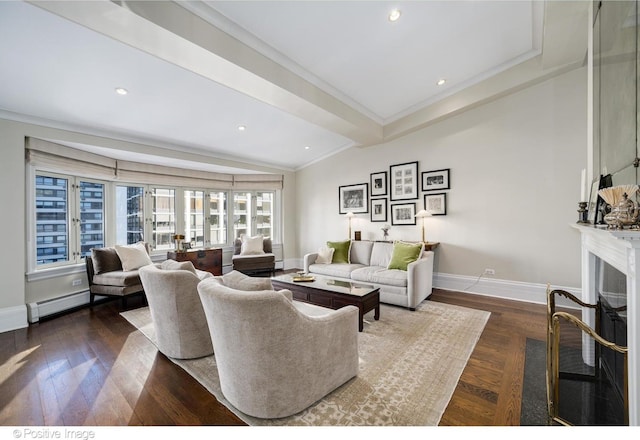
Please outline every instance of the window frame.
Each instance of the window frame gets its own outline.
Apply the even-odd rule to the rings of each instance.
[[[152,192],[157,188],[174,190],[175,227],[177,232],[184,231],[185,201],[185,191],[202,191],[204,195],[204,246],[198,248],[218,247],[231,248],[235,240],[235,231],[233,221],[234,193],[250,193],[253,199],[251,203],[252,229],[251,234],[255,234],[256,193],[273,193],[271,228],[273,242],[279,240],[281,232],[280,215],[282,191],[269,189],[250,190],[230,189],[219,189],[211,187],[185,187],[169,185],[161,183],[139,183],[132,181],[106,180],[85,176],[80,173],[61,172],[35,165],[28,165],[26,170],[27,202],[27,234],[26,251],[28,280],[36,279],[45,276],[82,271],[80,264],[84,265],[84,258],[81,254],[80,246],[80,225],[74,227],[72,218],[80,218],[79,181],[97,183],[104,185],[103,202],[104,246],[112,246],[117,243],[116,218],[116,187],[121,186],[141,187],[144,191],[143,220],[145,241],[153,245],[151,238],[153,233],[152,208]],[[66,261],[37,265],[36,204],[36,184],[35,179],[37,175],[68,179],[69,185],[69,199],[67,213],[67,228],[69,240],[69,254]],[[211,243],[211,229],[209,203],[211,193],[224,193],[226,201],[225,213],[226,225],[226,243]],[[159,249],[151,248],[151,256],[166,256],[167,249]],[[71,188],[78,184],[77,191]]]

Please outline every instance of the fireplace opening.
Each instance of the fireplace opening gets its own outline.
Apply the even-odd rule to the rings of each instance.
[[[601,273],[602,280],[598,294],[598,298],[601,304],[600,313],[600,333],[603,338],[620,346],[627,346],[627,299],[626,276],[606,262],[601,261],[602,268]],[[601,357],[602,370],[612,384],[615,392],[620,399],[624,399],[624,383],[625,379],[624,356],[611,350],[603,350]]]

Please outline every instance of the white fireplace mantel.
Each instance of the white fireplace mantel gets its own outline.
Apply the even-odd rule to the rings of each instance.
[[[627,344],[629,349],[628,356],[628,387],[629,409],[629,425],[634,426],[640,426],[640,326],[640,231],[622,230],[612,230],[586,225],[574,224],[573,227],[579,230],[581,234],[582,286],[582,300],[589,303],[595,303],[597,299],[597,260],[601,259],[626,275],[627,299]],[[586,322],[593,326],[594,322]]]

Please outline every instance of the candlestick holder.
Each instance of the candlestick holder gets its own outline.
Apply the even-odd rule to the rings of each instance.
[[[589,222],[587,219],[587,211],[586,206],[587,208],[587,202],[579,202],[579,208],[577,211],[579,214],[579,220],[576,222],[579,224],[588,224]]]

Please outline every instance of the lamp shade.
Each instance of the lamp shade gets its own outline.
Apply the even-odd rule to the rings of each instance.
[[[417,213],[416,213],[415,217],[418,218],[422,218],[427,217],[432,215],[427,211],[423,209],[424,210],[421,210]]]
[[[346,217],[351,218],[355,216],[356,215],[352,212],[348,212],[346,215]]]

